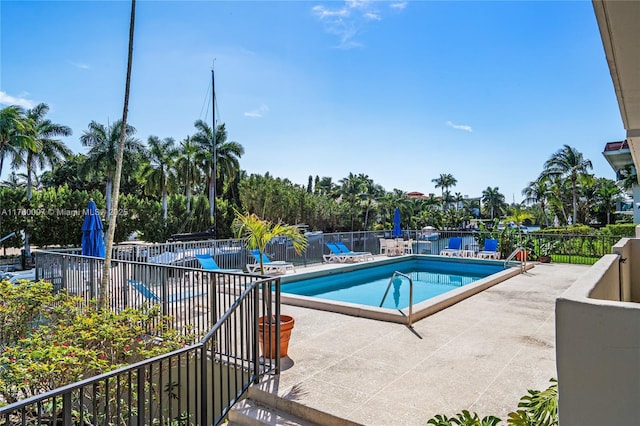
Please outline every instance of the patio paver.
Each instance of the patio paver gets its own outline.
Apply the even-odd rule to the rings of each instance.
[[[401,325],[327,312],[284,305],[281,312],[296,318],[289,349],[289,358],[283,359],[283,370],[280,376],[267,377],[260,386],[281,396],[349,420],[367,425],[424,425],[429,418],[436,414],[452,415],[466,408],[481,415],[495,415],[505,420],[528,389],[547,389],[550,378],[556,377],[555,358],[555,299],[589,268],[583,265],[540,264],[526,273],[506,281],[414,324],[414,332]]]

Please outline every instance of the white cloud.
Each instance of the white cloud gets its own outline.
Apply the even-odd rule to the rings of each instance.
[[[446,124],[448,126],[455,129],[459,130],[463,130],[469,132],[473,132],[473,130],[471,126],[467,125],[461,125],[455,124],[450,121],[447,121]]]
[[[0,104],[9,105],[16,105],[25,108],[33,108],[36,103],[23,97],[27,95],[25,93],[20,97],[13,97],[2,91],[0,91]]]
[[[379,21],[382,19],[380,15],[376,13],[372,12],[368,12],[364,14],[364,17],[370,20],[374,20]]]
[[[323,6],[318,5],[312,8],[313,13],[320,19],[335,18],[347,17],[351,13],[345,8],[335,10],[331,10],[327,9]]]
[[[90,69],[90,65],[89,65],[85,63],[74,62],[70,62],[71,65],[78,68],[86,70],[86,69]]]
[[[407,2],[405,1],[401,2],[395,2],[390,4],[390,8],[398,10],[404,10],[407,6]]]
[[[268,112],[269,112],[269,108],[264,104],[260,105],[257,109],[251,110],[253,111],[244,112],[244,116],[247,117],[253,118],[257,118],[264,117],[262,116]]]
[[[354,9],[367,9],[370,5],[372,2],[369,0],[345,0],[345,3],[347,7]]]
[[[362,42],[355,39],[363,32],[367,25],[374,21],[380,21],[384,18],[377,7],[382,3],[376,1],[366,0],[345,0],[344,3],[334,7],[328,7],[321,5],[313,6],[311,10],[318,20],[324,24],[325,31],[330,34],[336,35],[339,39],[339,43],[337,47],[343,49],[349,49],[363,46]],[[403,10],[406,6],[406,2],[402,3],[394,3],[390,6],[398,10]]]

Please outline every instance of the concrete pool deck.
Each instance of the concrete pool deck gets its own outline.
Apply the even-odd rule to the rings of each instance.
[[[508,413],[515,410],[520,397],[526,394],[528,389],[547,389],[550,378],[556,377],[555,352],[555,299],[590,267],[582,265],[540,264],[525,273],[512,278],[415,323],[412,330],[402,325],[305,308],[283,305],[282,313],[294,316],[296,321],[289,348],[289,357],[282,359],[283,370],[279,376],[268,376],[259,384],[260,388],[304,405],[365,425],[423,425],[435,414],[453,415],[465,409],[478,412],[479,416],[494,415],[506,421]]]

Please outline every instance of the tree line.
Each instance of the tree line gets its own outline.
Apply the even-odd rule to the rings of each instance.
[[[566,145],[550,156],[539,176],[523,189],[524,202],[508,205],[497,187],[488,186],[478,198],[466,198],[454,190],[458,182],[452,174],[444,173],[431,180],[440,195],[411,196],[399,189],[388,191],[364,173],[353,173],[335,182],[332,177],[309,176],[306,186],[269,175],[247,174],[239,165],[245,149],[239,142],[229,140],[225,123],[214,128],[198,119],[194,124],[194,132],[179,142],[171,137],[149,136],[144,144],[136,135],[136,128],[127,124],[121,187],[122,197],[115,240],[121,241],[134,231],[145,241],[165,241],[171,234],[206,230],[215,226],[217,238],[230,237],[234,211],[254,213],[267,220],[292,224],[306,224],[311,229],[327,232],[390,229],[395,208],[400,208],[403,228],[417,229],[429,225],[439,228],[461,228],[474,219],[506,219],[548,226],[555,221],[562,225],[570,223],[612,223],[616,200],[620,201],[635,176],[629,173],[619,182],[590,175],[591,163],[576,149]],[[22,230],[27,240],[39,245],[79,245],[81,219],[70,215],[44,213],[83,209],[91,197],[105,213],[103,220],[111,214],[111,197],[122,123],[118,121],[107,125],[92,120],[79,138],[87,153],[73,153],[60,138],[71,136],[72,130],[65,125],[54,123],[46,117],[49,108],[45,103],[28,110],[13,105],[0,110],[0,174],[6,166],[12,172],[0,185],[0,238],[8,233]],[[26,243],[19,238],[5,242],[10,246],[19,246]],[[216,207],[214,216],[212,208],[214,193]]]

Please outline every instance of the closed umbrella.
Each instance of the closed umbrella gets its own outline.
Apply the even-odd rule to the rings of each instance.
[[[98,257],[105,258],[105,249],[103,233],[103,227],[96,204],[93,200],[90,200],[86,211],[82,227],[82,255],[87,256]]]
[[[392,236],[395,237],[400,237],[402,234],[400,220],[400,213],[399,208],[395,208],[394,219],[394,224],[392,232]]]

